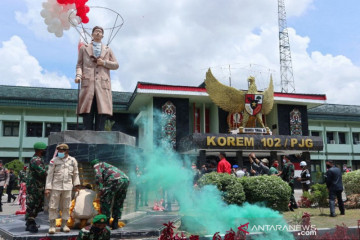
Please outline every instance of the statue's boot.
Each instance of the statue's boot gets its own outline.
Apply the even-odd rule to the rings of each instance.
[[[61,228],[60,230],[63,232],[70,232],[70,229],[67,225],[68,220],[62,219]]]
[[[49,234],[54,234],[56,231],[56,220],[54,219],[55,220],[50,220],[50,227],[48,231]]]

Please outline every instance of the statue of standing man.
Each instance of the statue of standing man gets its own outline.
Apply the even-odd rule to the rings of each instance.
[[[105,123],[108,116],[112,116],[113,112],[112,96],[110,76],[110,70],[114,70],[118,69],[119,65],[111,49],[101,42],[104,35],[103,27],[95,26],[92,31],[92,42],[83,46],[79,49],[79,53],[76,68],[76,74],[75,83],[81,82],[81,87],[78,105],[77,113],[83,117],[83,123],[86,130],[104,131]]]

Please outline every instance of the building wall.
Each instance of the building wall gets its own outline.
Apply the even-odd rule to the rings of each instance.
[[[44,109],[24,108],[20,108],[0,107],[0,157],[7,162],[16,159],[24,160],[33,156],[33,144],[40,141],[47,143],[48,141],[46,134],[47,130],[47,126],[53,124],[60,125],[60,130],[67,130],[70,124],[76,125],[76,116],[73,111],[65,110]],[[9,123],[18,123],[18,134],[13,132],[9,134],[8,129]],[[38,126],[42,126],[38,130],[36,136],[29,135],[29,131],[33,123]],[[82,119],[79,119],[81,124]]]
[[[325,160],[331,160],[335,161],[336,165],[341,168],[344,167],[341,165],[345,164],[353,170],[360,169],[360,144],[359,140],[360,132],[360,122],[348,121],[343,121],[331,120],[331,116],[328,120],[315,120],[309,119],[309,131],[311,136],[318,135],[323,138],[324,146],[324,150],[317,153],[311,153],[312,171],[316,171],[316,166],[321,166],[321,171],[325,171]]]

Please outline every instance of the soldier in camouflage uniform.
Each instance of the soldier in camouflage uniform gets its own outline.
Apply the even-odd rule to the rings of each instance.
[[[45,156],[47,145],[42,142],[36,142],[34,146],[35,153],[32,159],[30,160],[28,176],[26,180],[27,191],[26,200],[26,213],[25,217],[26,223],[26,231],[30,231],[30,232],[34,233],[38,232],[38,228],[36,224],[35,219],[38,213],[43,210],[44,195],[46,176],[46,171],[43,159],[43,156]]]
[[[111,233],[109,227],[106,226],[107,218],[105,215],[101,214],[94,217],[93,222],[93,224],[85,227],[81,229],[77,238],[77,240],[110,240],[110,237]]]
[[[117,168],[107,163],[103,162],[99,162],[99,160],[95,159],[90,164],[94,167],[96,182],[99,186],[100,203],[101,207],[101,213],[107,216],[107,222],[109,222],[111,210],[112,210],[113,223],[112,224],[112,229],[118,229],[118,220],[120,219],[124,201],[126,197],[127,189],[129,185],[129,178],[121,171]],[[112,209],[110,208],[113,200],[113,205]]]
[[[283,165],[283,167],[280,176],[281,176],[283,180],[287,182],[291,188],[290,205],[290,209],[292,212],[294,208],[298,208],[296,202],[294,195],[294,166],[292,162],[290,161],[289,156],[284,156],[283,161],[285,162]]]

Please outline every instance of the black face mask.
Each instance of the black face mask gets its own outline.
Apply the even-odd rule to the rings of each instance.
[[[91,230],[92,232],[96,234],[100,233],[102,230],[103,229],[93,226],[92,225]]]
[[[331,166],[327,164],[326,163],[326,167],[327,169],[331,168]]]

